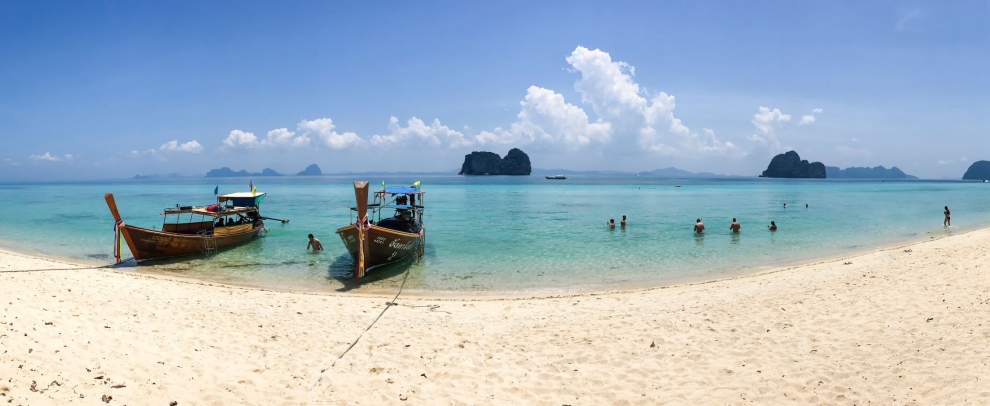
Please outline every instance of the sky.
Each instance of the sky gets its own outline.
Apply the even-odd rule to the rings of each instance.
[[[894,166],[922,178],[960,178],[972,162],[990,157],[990,1],[725,2],[721,1],[647,2],[302,2],[72,2],[0,1],[0,181],[96,180],[171,173],[200,176],[221,166],[258,172],[267,167],[292,174],[315,162],[326,173],[378,171],[458,171],[467,152],[524,150],[538,169],[643,171],[674,166],[689,171],[756,176],[775,154],[794,149],[804,158],[831,166]]]

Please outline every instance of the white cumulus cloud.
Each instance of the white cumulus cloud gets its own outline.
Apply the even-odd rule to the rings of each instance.
[[[328,147],[334,149],[344,149],[349,147],[363,145],[366,141],[352,132],[337,133],[334,129],[335,127],[331,119],[327,118],[312,120],[303,120],[298,125],[298,129],[303,132],[303,136],[307,137],[312,134],[321,142]]]
[[[248,149],[257,147],[259,143],[257,138],[252,132],[246,132],[236,129],[231,131],[223,142],[223,148],[236,149]]]
[[[807,115],[803,115],[797,125],[804,125],[813,123],[817,120],[815,114],[818,114],[822,112],[822,109],[818,108],[812,109],[812,114]]]
[[[748,138],[761,144],[767,148],[772,152],[776,152],[780,150],[780,143],[776,133],[777,128],[779,128],[782,123],[790,121],[791,116],[783,113],[777,108],[771,110],[765,106],[760,106],[751,123],[756,127],[757,131]]]
[[[290,131],[286,128],[279,128],[268,132],[265,139],[261,141],[259,145],[266,147],[302,147],[311,145],[311,140],[306,133],[299,136],[295,136],[295,132]]]
[[[419,142],[434,146],[439,146],[445,143],[451,148],[468,146],[473,143],[466,139],[463,133],[449,128],[436,119],[429,125],[419,118],[413,117],[407,121],[405,128],[400,124],[397,117],[391,116],[389,123],[389,134],[372,136],[370,143],[376,146],[388,146],[403,145],[415,142]]]
[[[193,140],[185,143],[179,144],[177,140],[172,140],[162,145],[159,149],[160,151],[171,152],[182,152],[196,154],[202,152],[203,148],[196,140]]]

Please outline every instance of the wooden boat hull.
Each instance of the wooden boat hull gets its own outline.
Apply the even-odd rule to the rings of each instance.
[[[372,226],[366,231],[365,260],[365,269],[370,270],[376,267],[401,260],[407,257],[420,255],[424,232],[417,234],[401,232],[381,227]],[[336,231],[351,256],[357,260],[359,252],[358,231],[354,224],[340,228]]]
[[[218,235],[212,236],[206,236],[176,233],[152,230],[126,225],[122,229],[122,234],[136,261],[167,258],[204,253],[207,249],[207,239],[213,239],[208,247],[213,248],[215,243],[216,251],[242,244],[250,241],[257,237],[264,227],[263,222],[255,226],[251,225],[230,227],[229,233],[220,233],[221,229],[216,230]]]

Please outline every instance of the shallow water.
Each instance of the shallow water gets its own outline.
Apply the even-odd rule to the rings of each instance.
[[[350,177],[294,177],[254,179],[259,190],[269,193],[261,207],[264,216],[291,219],[287,225],[269,220],[270,233],[251,243],[210,256],[144,263],[137,270],[263,287],[298,290],[371,290],[395,287],[409,270],[405,289],[434,292],[554,292],[622,285],[657,284],[688,279],[706,279],[762,269],[771,266],[976,227],[990,222],[990,187],[982,183],[954,181],[885,181],[787,180],[748,178],[714,179],[662,179],[626,176],[573,176],[562,182],[536,177],[382,176],[363,176],[373,184],[407,185],[421,179],[425,193],[427,242],[425,258],[375,270],[366,281],[347,281],[354,265],[333,230],[354,221],[347,207],[354,204]],[[114,223],[102,195],[111,191],[127,224],[160,229],[162,209],[168,206],[212,203],[215,179],[182,180],[93,183],[0,185],[5,214],[0,220],[0,243],[13,248],[101,263],[110,261]],[[221,179],[220,193],[247,190],[247,179]],[[305,251],[308,232],[320,237],[326,250],[320,254]],[[629,216],[629,227],[608,230],[604,222],[613,217],[618,222],[623,214]],[[953,229],[942,228],[942,208],[946,204],[953,210]],[[702,217],[709,231],[703,236],[692,235],[693,220]],[[727,228],[734,216],[742,223],[742,233],[733,236]],[[780,229],[772,234],[765,227],[773,219]]]

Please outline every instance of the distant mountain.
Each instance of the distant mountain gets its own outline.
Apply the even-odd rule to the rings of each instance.
[[[298,173],[297,176],[321,176],[322,172],[319,166],[315,164],[311,164],[304,170]]]
[[[990,161],[983,160],[972,163],[963,176],[962,180],[990,180]]]
[[[871,168],[867,167],[850,167],[845,169],[841,169],[837,167],[825,166],[827,178],[834,179],[918,179],[917,177],[906,174],[897,167],[893,167],[889,169],[879,166]]]
[[[785,153],[777,155],[773,158],[765,171],[759,177],[778,178],[826,178],[826,170],[824,164],[817,162],[810,163],[806,160],[801,160],[799,155],[794,151],[789,151]]]
[[[254,176],[258,177],[267,176],[283,176],[270,168],[266,168],[260,173],[249,173],[245,170],[241,170],[236,172],[227,167],[222,167],[222,168],[210,170],[206,175],[206,177],[245,177]]]

